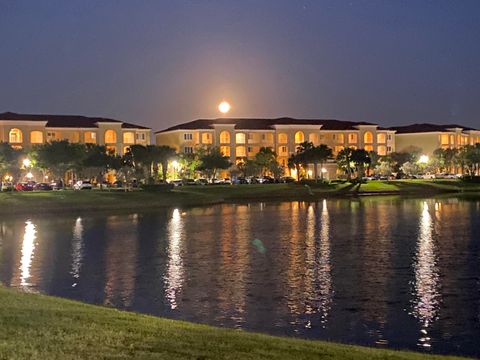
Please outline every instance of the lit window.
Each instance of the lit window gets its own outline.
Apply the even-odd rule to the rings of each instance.
[[[117,141],[116,132],[113,130],[106,130],[105,133],[105,143],[109,144],[118,142]]]
[[[379,145],[377,148],[378,155],[383,156],[384,156],[388,153],[387,152],[386,146],[383,145]]]
[[[68,141],[72,143],[79,143],[80,139],[80,135],[79,132],[72,132],[67,138]]]
[[[39,131],[31,131],[30,136],[30,142],[33,144],[38,144],[43,143],[43,132]]]
[[[189,146],[185,147],[184,148],[184,153],[187,154],[192,154],[193,152],[193,147],[187,147]]]
[[[343,145],[344,141],[344,135],[343,133],[339,133],[338,135],[337,133],[335,138],[335,134],[334,136],[334,140],[336,138],[336,142],[338,143],[342,143]]]
[[[205,144],[212,144],[212,135],[209,133],[202,133],[202,143]]]
[[[304,142],[304,133],[300,131],[299,131],[295,133],[295,142],[296,144],[300,144],[300,143]]]
[[[344,149],[344,146],[335,146],[334,149],[334,153],[337,154]]]
[[[230,157],[230,147],[228,146],[220,146],[220,150],[223,155],[229,157]]]
[[[236,149],[236,157],[245,157],[246,155],[246,150],[245,146],[237,146]]]
[[[384,133],[378,133],[377,136],[377,143],[381,143],[382,144],[386,143],[386,134]]]
[[[229,143],[230,143],[230,133],[227,131],[222,131],[220,134],[220,143],[224,144]]]
[[[243,133],[237,133],[236,136],[236,143],[239,144],[245,144],[245,134]]]
[[[358,141],[358,137],[356,133],[349,133],[348,136],[348,141],[351,145],[353,143],[357,143]]]
[[[191,133],[185,133],[183,136],[183,137],[185,141],[189,141],[193,140],[193,134]]]
[[[133,144],[134,142],[134,133],[132,132],[124,132],[123,135],[123,143],[126,144]]]
[[[372,132],[368,131],[364,133],[364,143],[369,144],[373,143],[373,136]]]
[[[364,150],[369,151],[367,152],[373,151],[373,146],[371,145],[365,145],[364,148]]]
[[[279,135],[278,133],[278,143],[283,144],[289,143],[288,142],[288,135],[284,133],[280,133]]]
[[[84,135],[84,142],[87,143],[96,143],[96,133],[94,132],[85,132]]]
[[[12,143],[22,143],[23,141],[23,136],[22,131],[16,128],[12,129],[11,129],[9,133],[9,142]]]

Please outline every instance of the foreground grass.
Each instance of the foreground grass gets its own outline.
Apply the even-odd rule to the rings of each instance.
[[[177,206],[201,206],[224,202],[245,201],[313,201],[332,196],[342,197],[371,194],[396,195],[418,195],[422,196],[443,193],[471,193],[480,192],[480,184],[470,184],[455,180],[400,180],[396,181],[371,181],[361,185],[343,184],[313,184],[309,187],[299,184],[281,184],[218,186],[184,186],[167,193],[135,191],[126,193],[121,191],[66,191],[18,193],[0,193],[0,214],[78,211],[107,210],[135,210]]]
[[[223,329],[125,312],[36,294],[28,294],[0,287],[0,359],[7,359],[190,359],[295,359],[421,359],[427,356],[422,354],[352,346],[316,341],[310,341],[288,338],[281,338],[233,330]],[[429,356],[428,359],[447,359],[447,357]]]

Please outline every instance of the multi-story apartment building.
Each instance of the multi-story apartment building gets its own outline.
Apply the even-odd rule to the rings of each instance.
[[[406,126],[394,127],[389,129],[396,131],[395,138],[397,152],[407,151],[413,147],[420,148],[423,155],[431,156],[436,149],[441,148],[459,148],[466,145],[472,145],[480,142],[480,130],[478,130],[459,125],[414,124]]]
[[[120,155],[125,153],[126,149],[133,144],[149,145],[150,141],[151,129],[149,128],[112,119],[91,117],[63,115],[33,115],[7,112],[0,114],[0,141],[9,143],[13,146],[19,148],[27,148],[33,145],[40,144],[51,141],[67,140],[73,143],[92,143],[106,146],[108,150]]]
[[[299,144],[305,141],[311,142],[315,145],[324,144],[328,145],[336,155],[344,147],[361,148],[371,151],[375,151],[384,156],[395,151],[395,131],[382,128],[375,124],[363,122],[354,122],[334,120],[295,119],[289,118],[270,119],[234,118],[221,118],[219,119],[200,119],[178,125],[155,133],[156,144],[170,146],[183,153],[194,153],[198,147],[213,146],[219,146],[224,155],[230,157],[231,162],[235,164],[242,159],[254,157],[261,147],[270,147],[276,152],[278,162],[290,173],[287,164],[289,156],[295,152]],[[337,169],[334,163],[325,164],[326,176],[332,178],[336,177]]]

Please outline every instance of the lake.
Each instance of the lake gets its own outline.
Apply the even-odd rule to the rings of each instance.
[[[0,281],[4,285],[158,316],[279,335],[328,340],[372,346],[409,349],[429,352],[480,356],[480,202],[449,198],[427,199],[363,198],[354,200],[333,199],[315,203],[300,202],[227,204],[202,208],[172,209],[124,214],[102,213],[3,217],[0,221]]]

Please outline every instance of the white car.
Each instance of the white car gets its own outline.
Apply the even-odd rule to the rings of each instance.
[[[90,181],[86,180],[79,180],[73,185],[73,189],[76,190],[91,190],[93,186],[92,185]]]

